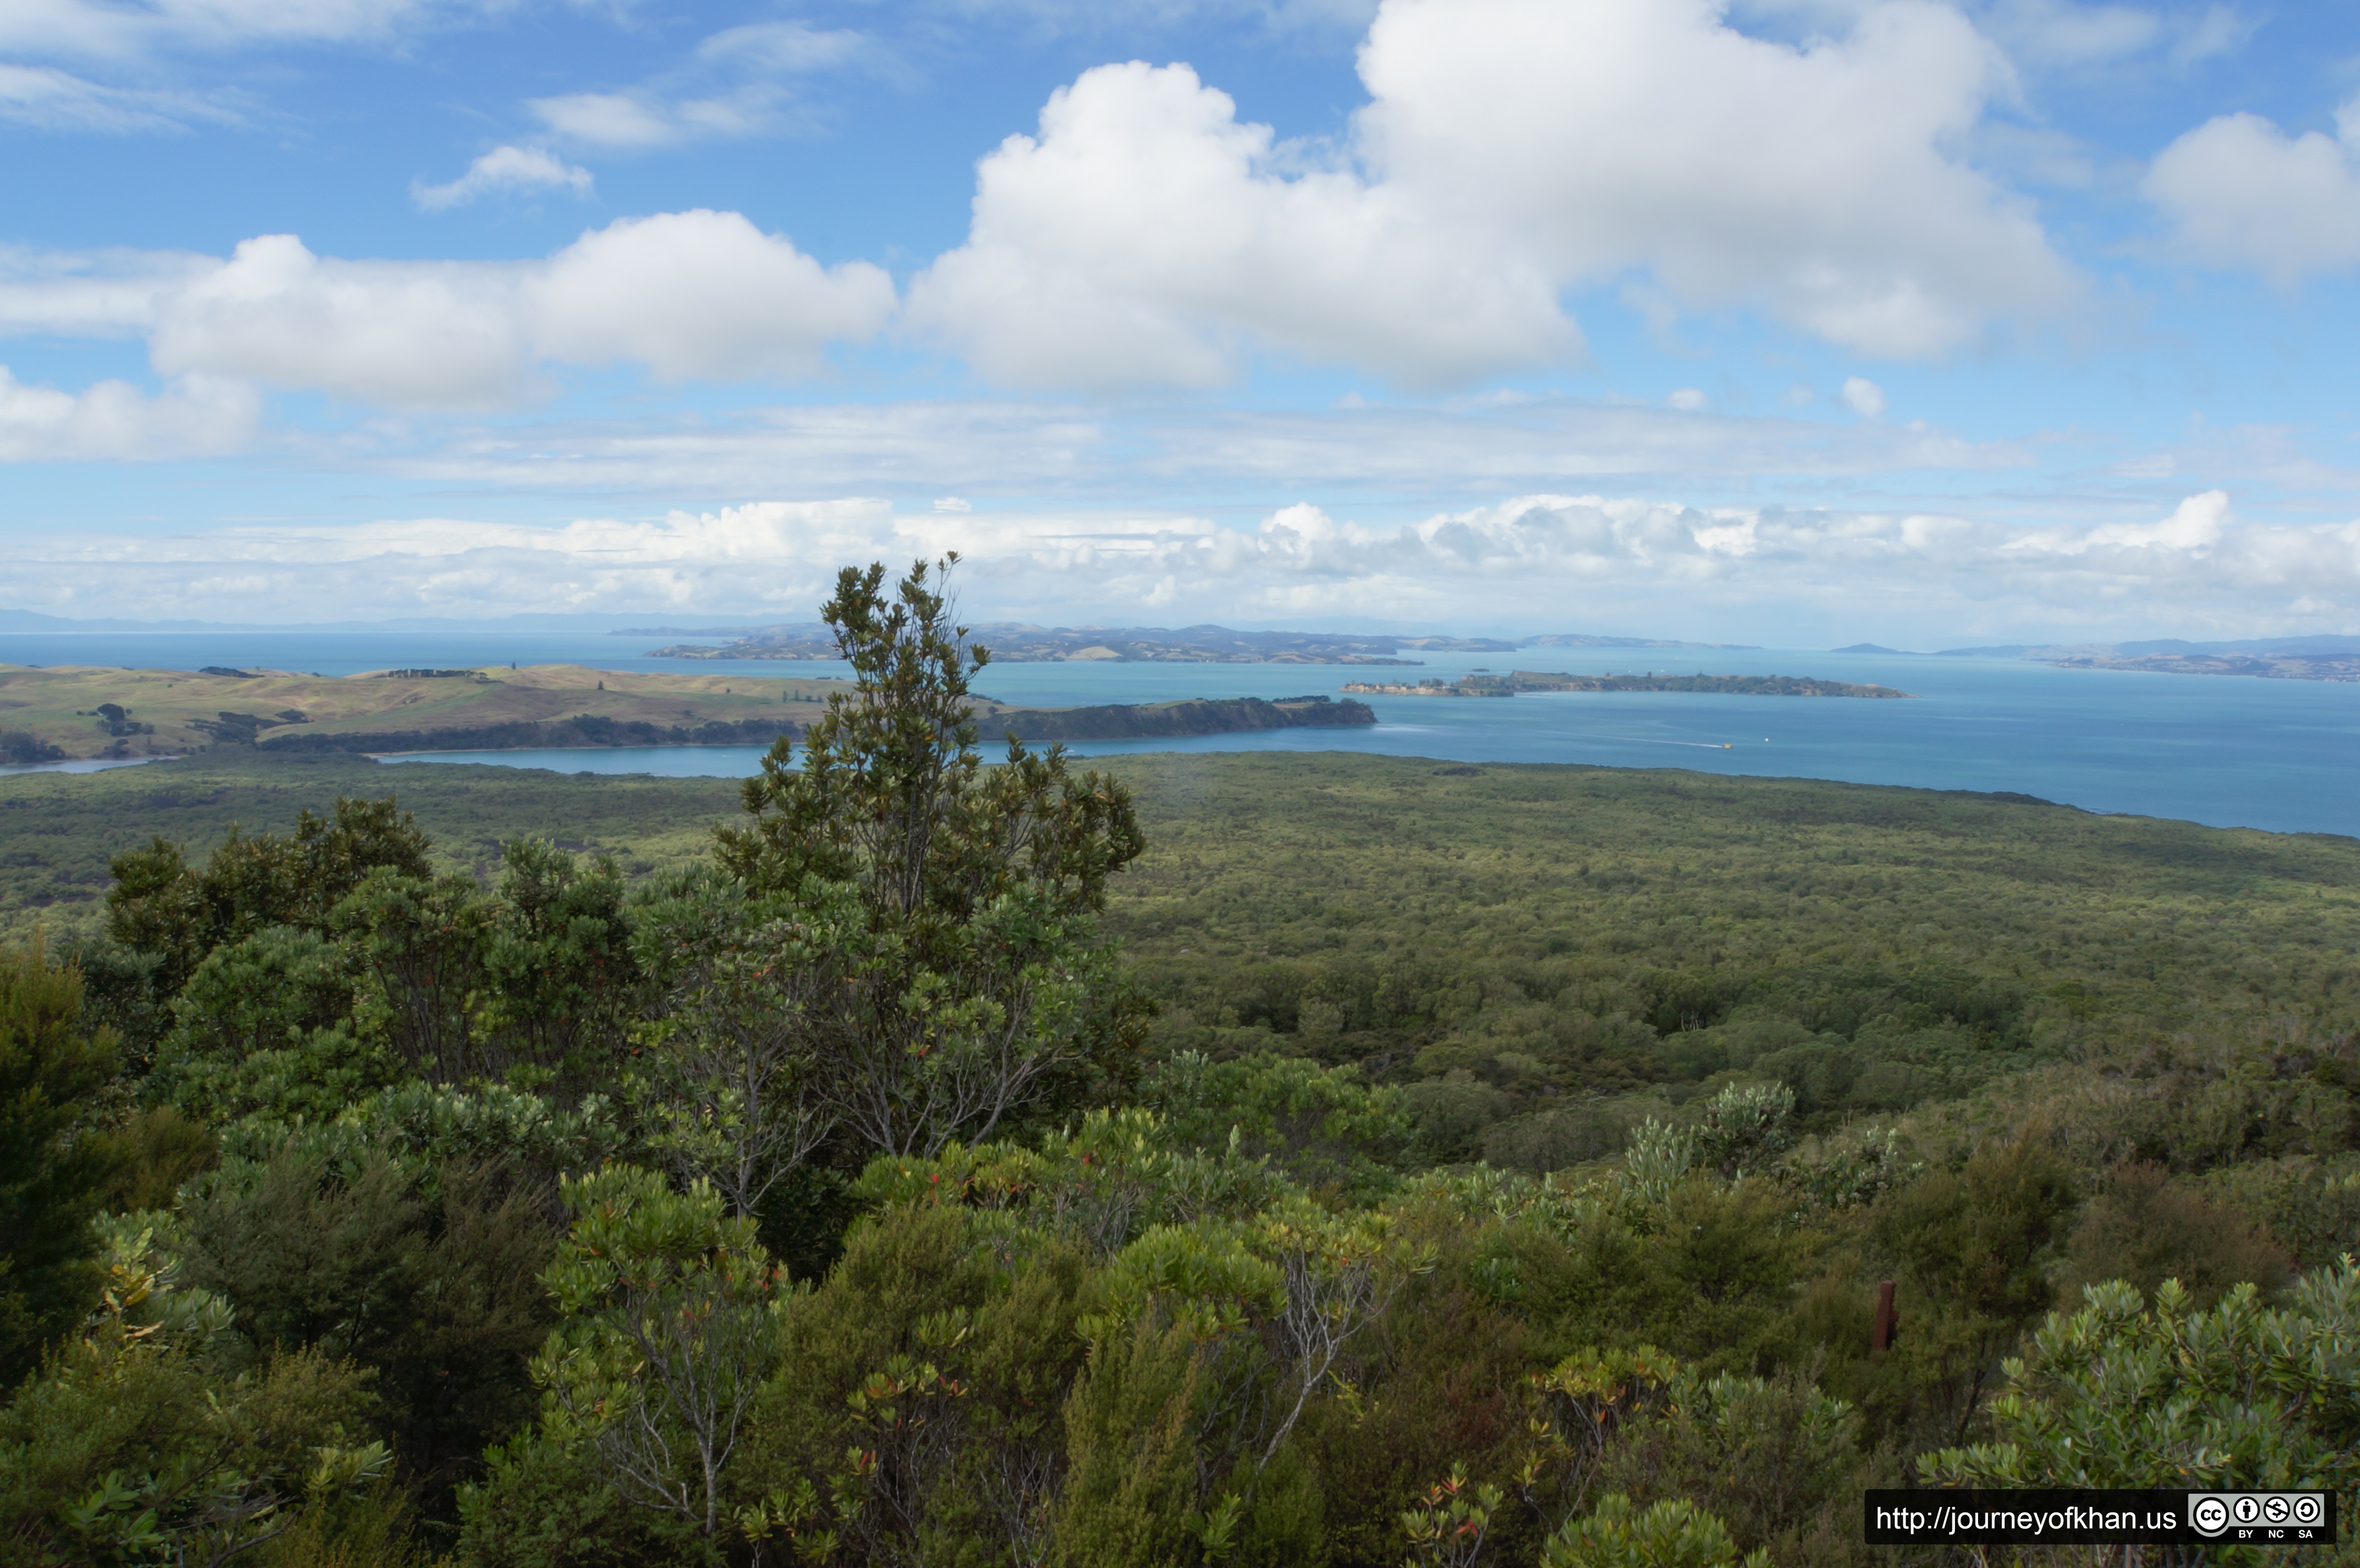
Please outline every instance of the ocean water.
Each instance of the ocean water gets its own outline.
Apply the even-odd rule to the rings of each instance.
[[[1531,669],[1578,672],[1782,673],[1888,685],[1918,694],[1909,702],[1615,692],[1526,694],[1505,700],[1364,696],[1380,719],[1369,729],[1300,730],[1075,746],[1085,756],[1160,751],[1344,750],[1470,762],[1582,763],[2023,793],[2086,808],[2236,826],[2360,835],[2360,684],[2060,670],[2020,661],[1777,650],[1697,651],[1527,649],[1516,654],[1429,656],[1420,668],[1085,663],[991,665],[978,681],[978,691],[1015,704],[1150,702],[1197,696],[1338,695],[1344,682]],[[718,661],[692,665],[644,657],[664,639],[545,635],[264,634],[0,637],[0,662],[191,668],[213,663],[342,674],[385,667],[573,662],[609,669],[763,675],[848,674],[840,663]],[[383,760],[494,763],[571,772],[738,775],[752,771],[761,748],[733,746],[445,753]]]
[[[88,774],[126,767],[140,766],[151,761],[166,759],[143,757],[127,759],[93,759],[48,764],[20,765],[0,765],[0,777],[35,773]]]

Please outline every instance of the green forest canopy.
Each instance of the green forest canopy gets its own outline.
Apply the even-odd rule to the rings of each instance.
[[[0,969],[1,1356],[19,1388],[0,1417],[0,1563],[200,1560],[536,1564],[740,1562],[1705,1564],[1860,1561],[1858,1487],[1910,1477],[2146,1485],[2303,1480],[2352,1494],[2360,1247],[2360,844],[2093,815],[2026,800],[1698,775],[1303,755],[1122,757],[1109,773],[973,768],[951,723],[965,672],[921,582],[889,595],[876,573],[840,584],[837,609],[875,653],[811,767],[736,784],[348,762],[172,764],[0,789],[0,858],[19,942]],[[2099,1367],[2201,1340],[2187,1388],[2245,1387],[2239,1449],[2207,1449],[2201,1401],[2120,1447]],[[1867,1319],[1876,1280],[1899,1281],[1904,1333],[1874,1353]]]
[[[1503,1090],[1579,1092],[1705,1081],[1756,1054],[1871,1035],[1904,1067],[1829,1093],[1880,1109],[2085,1046],[2203,1028],[2349,1033],[2360,1004],[2360,843],[2092,814],[2029,800],[1818,782],[1533,766],[1468,768],[1373,757],[1218,755],[1121,757],[1107,764],[1136,791],[1148,851],[1110,886],[1109,927],[1163,1008],[1161,1038],[1218,1051],[1278,1045],[1402,1080],[1433,1050]],[[235,823],[282,832],[299,808],[393,789],[434,843],[437,864],[488,878],[510,836],[614,855],[628,878],[691,864],[736,803],[736,782],[327,760],[166,765],[77,779],[17,779],[0,798],[0,854],[11,926],[71,932],[95,919],[110,858],[158,833],[206,854]]]

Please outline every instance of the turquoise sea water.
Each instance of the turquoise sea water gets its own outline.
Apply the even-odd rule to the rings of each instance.
[[[1583,763],[2023,793],[2091,809],[2270,829],[2360,834],[2360,684],[2064,670],[2027,662],[1793,651],[1527,650],[1513,655],[1432,656],[1415,670],[1313,665],[995,664],[978,681],[978,690],[1008,702],[1056,704],[1157,702],[1196,696],[1337,694],[1347,681],[1457,676],[1477,669],[1794,674],[1889,685],[1919,694],[1911,702],[1633,693],[1524,694],[1505,701],[1366,696],[1381,722],[1368,729],[1298,730],[1074,746],[1087,756],[1147,751],[1353,750],[1461,761]],[[847,674],[840,664],[651,660],[643,652],[665,639],[595,636],[223,634],[0,637],[0,662],[191,668],[213,664],[340,673],[391,667],[574,661],[606,668],[770,675]],[[396,760],[481,762],[574,772],[738,775],[751,771],[759,747],[446,753]]]

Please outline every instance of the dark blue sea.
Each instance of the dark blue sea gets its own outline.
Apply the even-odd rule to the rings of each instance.
[[[1145,751],[1351,750],[1471,762],[1581,763],[2022,793],[2090,809],[2273,830],[2360,835],[2360,684],[2061,670],[2021,661],[1771,650],[1734,652],[1527,649],[1513,655],[1433,656],[1413,670],[1307,665],[1007,664],[989,667],[977,689],[1004,702],[1058,705],[1163,701],[1200,696],[1336,694],[1346,681],[1442,678],[1515,668],[1579,672],[1776,673],[1885,684],[1918,694],[1910,702],[1645,693],[1527,694],[1503,700],[1365,697],[1381,720],[1370,730],[1301,730],[1074,746],[1088,756]],[[0,637],[0,663],[195,668],[211,664],[343,674],[391,667],[570,662],[608,669],[771,675],[848,674],[840,664],[661,661],[645,654],[669,638],[596,635],[226,633]],[[738,775],[752,771],[757,747],[458,752],[402,760],[481,762],[574,772]]]

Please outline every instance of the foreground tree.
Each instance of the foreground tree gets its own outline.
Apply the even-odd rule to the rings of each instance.
[[[76,1128],[91,1098],[105,1086],[115,1070],[115,1043],[107,1030],[85,1037],[81,1028],[82,988],[80,974],[53,965],[39,947],[0,950],[0,1392],[16,1384],[37,1365],[43,1345],[74,1324],[98,1287],[90,1259],[97,1246],[89,1227],[110,1164],[102,1140]]]
[[[823,613],[858,679],[806,735],[798,769],[792,742],[781,738],[745,789],[751,823],[720,831],[718,860],[755,899],[771,899],[814,984],[802,986],[796,1019],[830,1118],[858,1142],[880,1152],[931,1157],[954,1139],[978,1139],[1121,1063],[1141,1017],[1095,928],[1109,878],[1144,847],[1127,789],[1101,774],[1071,772],[1061,747],[1033,755],[1011,739],[1004,767],[982,766],[969,681],[989,658],[954,620],[941,584],[956,555],[931,570],[922,561],[887,596],[882,565],[845,570]]]

